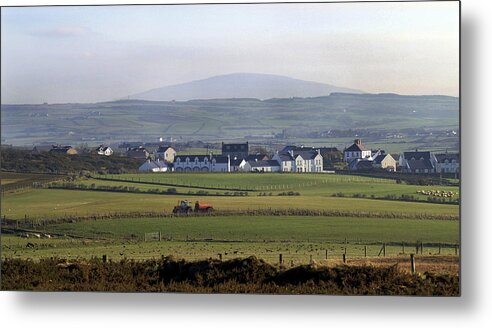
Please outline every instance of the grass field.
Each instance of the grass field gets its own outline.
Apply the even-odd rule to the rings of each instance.
[[[159,212],[169,214],[178,201],[185,198],[191,201],[200,200],[212,203],[217,211],[224,210],[242,210],[288,208],[347,211],[353,211],[415,215],[442,215],[457,218],[459,213],[459,206],[451,205],[383,200],[340,198],[323,196],[257,196],[239,197],[199,196],[155,195],[92,191],[43,189],[35,189],[35,190],[4,195],[2,202],[2,214],[11,219],[21,219],[27,216],[31,218],[47,218],[69,216],[85,216],[93,214],[116,212],[120,213],[141,211],[148,212]]]
[[[350,259],[361,258],[367,253],[368,258],[380,256],[382,243],[386,244],[386,256],[399,256],[403,251],[402,243],[406,244],[406,253],[415,252],[415,243],[420,240],[426,245],[424,255],[454,255],[459,238],[459,206],[455,205],[356,198],[331,197],[334,193],[378,195],[403,194],[418,196],[416,191],[437,189],[457,192],[455,187],[424,187],[398,184],[390,180],[335,175],[259,174],[131,174],[105,177],[132,180],[136,182],[107,181],[92,179],[79,180],[75,183],[100,186],[132,186],[144,191],[150,189],[166,190],[176,183],[186,187],[175,187],[177,192],[195,192],[202,189],[211,192],[208,196],[155,195],[138,193],[48,189],[30,189],[2,195],[2,215],[10,219],[32,219],[78,217],[101,214],[147,212],[169,214],[173,206],[181,199],[198,200],[213,203],[217,216],[103,219],[99,220],[75,220],[71,222],[49,224],[37,229],[56,236],[50,239],[22,238],[16,235],[2,235],[2,257],[13,257],[39,259],[44,257],[85,258],[105,255],[114,260],[125,258],[146,259],[169,255],[190,260],[221,257],[225,259],[254,255],[276,264],[281,253],[286,263],[299,264],[321,260],[340,261],[343,252]],[[253,210],[258,209],[293,209],[332,210],[348,214],[342,217],[308,216],[225,215],[220,212]],[[215,192],[225,193],[239,187],[246,189],[258,189],[245,196],[215,196]],[[144,235],[161,232],[161,241],[145,241]],[[298,191],[301,196],[277,196],[281,191]],[[383,213],[392,214],[392,218],[375,218]],[[352,212],[366,213],[359,217],[349,217]],[[431,216],[442,216],[448,220],[434,220]],[[154,185],[147,182],[156,182],[167,185]],[[273,196],[258,196],[265,193]],[[224,188],[215,190],[205,188]]]

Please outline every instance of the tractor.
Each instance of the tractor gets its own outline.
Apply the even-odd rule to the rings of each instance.
[[[209,213],[213,211],[214,209],[212,205],[210,204],[202,203],[198,201],[195,202],[194,209],[191,205],[191,202],[190,202],[186,200],[182,200],[178,202],[178,205],[173,208],[173,213],[176,214],[190,214],[194,212],[197,213]]]

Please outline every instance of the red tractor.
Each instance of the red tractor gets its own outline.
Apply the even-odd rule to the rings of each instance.
[[[173,208],[173,213],[176,214],[190,214],[194,212],[197,213],[209,213],[213,211],[214,209],[212,205],[210,204],[202,203],[198,201],[195,202],[194,208],[192,208],[191,204],[192,203],[186,200],[182,200],[178,202],[178,205]]]

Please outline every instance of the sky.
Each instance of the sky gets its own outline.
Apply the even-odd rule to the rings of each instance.
[[[97,102],[121,98],[151,89],[219,75],[241,72],[274,74],[377,93],[387,92],[418,95],[424,94],[459,95],[459,3],[454,1],[386,3],[351,3],[234,5],[124,6],[20,7],[1,7],[1,100],[3,104],[36,103]]]

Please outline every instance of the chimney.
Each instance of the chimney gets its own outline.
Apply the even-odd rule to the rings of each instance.
[[[354,142],[356,145],[361,145],[362,144],[361,139],[357,138],[359,139],[355,139]]]

